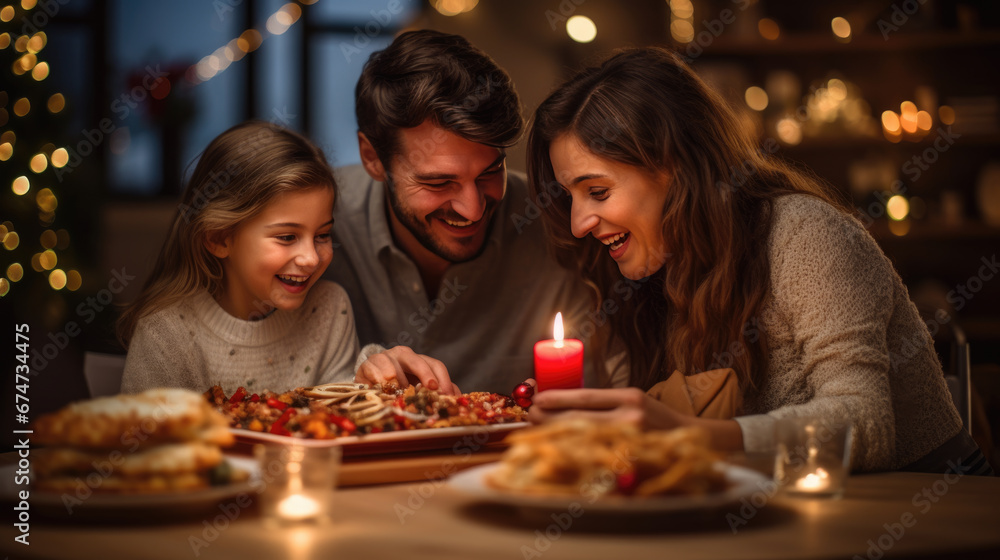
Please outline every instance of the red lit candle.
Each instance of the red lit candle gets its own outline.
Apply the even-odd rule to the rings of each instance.
[[[554,339],[539,341],[534,346],[534,365],[537,390],[583,388],[583,343],[577,339],[564,340],[564,333],[561,313],[557,313],[554,324]]]

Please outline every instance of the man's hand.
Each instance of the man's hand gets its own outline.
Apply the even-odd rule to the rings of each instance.
[[[410,348],[405,346],[398,346],[370,356],[358,369],[355,375],[355,382],[370,384],[383,384],[389,381],[394,381],[401,387],[407,387],[413,382],[419,382],[429,389],[436,390],[444,394],[461,395],[459,388],[452,383],[446,367],[441,361],[425,355],[417,354]]]

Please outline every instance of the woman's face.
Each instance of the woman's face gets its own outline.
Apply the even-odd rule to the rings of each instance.
[[[667,175],[650,173],[640,168],[599,157],[589,150],[573,135],[563,134],[552,143],[549,153],[556,179],[570,195],[572,200],[571,221],[572,232],[578,239],[590,235],[604,246],[625,277],[636,280],[650,276],[662,268],[668,256],[662,234],[661,220],[669,179]]]

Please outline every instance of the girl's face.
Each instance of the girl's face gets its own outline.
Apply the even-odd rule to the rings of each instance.
[[[333,253],[331,236],[334,195],[332,189],[318,187],[313,189],[286,193],[278,196],[258,215],[243,223],[221,243],[208,243],[211,252],[222,260],[224,268],[224,291],[219,301],[220,306],[235,317],[248,320],[262,317],[273,309],[293,310],[301,306],[309,290],[321,276],[331,262]]]
[[[662,233],[661,221],[669,177],[663,174],[652,174],[640,168],[599,157],[587,149],[572,134],[564,134],[551,143],[549,155],[556,179],[571,196],[571,228],[574,236],[582,238],[589,234],[606,248],[609,254],[617,263],[622,274],[629,279],[638,280],[653,274],[663,267],[668,255]]]

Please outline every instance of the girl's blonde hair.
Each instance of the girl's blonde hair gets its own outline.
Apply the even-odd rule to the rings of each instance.
[[[249,121],[230,128],[214,139],[202,153],[184,193],[166,240],[139,298],[125,309],[117,324],[118,339],[127,347],[141,319],[204,289],[217,297],[222,289],[223,266],[221,260],[211,254],[206,245],[208,239],[228,236],[242,223],[258,214],[277,197],[285,193],[321,188],[337,191],[332,171],[322,151],[301,135],[272,123]]]

